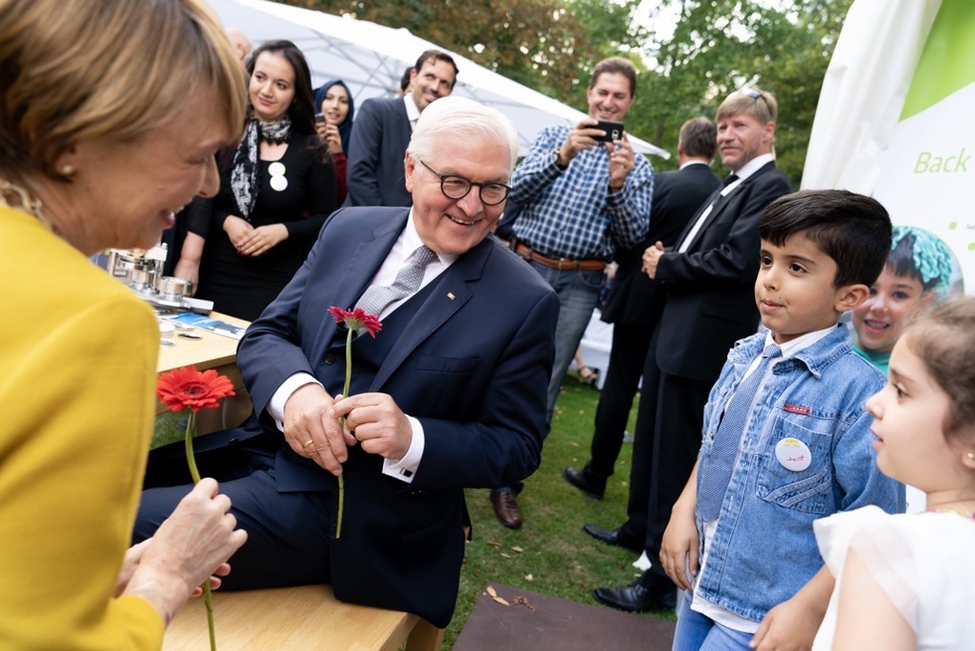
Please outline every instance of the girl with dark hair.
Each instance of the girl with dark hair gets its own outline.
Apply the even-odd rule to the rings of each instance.
[[[255,320],[293,276],[306,257],[324,221],[337,208],[335,166],[315,131],[313,98],[309,70],[303,54],[292,42],[268,41],[255,50],[248,63],[250,113],[244,133],[237,147],[220,155],[221,186],[208,219],[189,224],[189,230],[175,274],[199,284],[196,297],[213,301],[215,310],[247,320]]]

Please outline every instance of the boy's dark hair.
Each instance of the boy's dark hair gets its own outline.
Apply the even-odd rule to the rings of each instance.
[[[837,270],[833,284],[834,288],[855,284],[872,285],[884,268],[891,245],[891,221],[885,208],[873,198],[844,190],[804,190],[779,197],[767,207],[759,226],[760,238],[781,247],[788,237],[800,233],[836,262]]]

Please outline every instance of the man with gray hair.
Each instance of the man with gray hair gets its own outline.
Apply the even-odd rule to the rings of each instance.
[[[244,589],[329,582],[340,600],[415,613],[438,627],[447,626],[454,608],[464,551],[466,514],[463,488],[492,486],[524,479],[538,467],[544,426],[545,387],[551,369],[558,301],[550,287],[490,234],[503,210],[519,142],[512,123],[498,112],[463,98],[444,98],[424,110],[405,155],[406,185],[413,197],[413,208],[361,207],[339,210],[328,220],[302,269],[242,338],[237,361],[256,411],[242,427],[196,439],[197,459],[203,472],[220,480],[240,526],[250,532],[248,543],[232,559],[233,573],[224,579],[224,589]],[[149,537],[190,486],[170,487],[186,479],[180,450],[163,448],[151,458],[145,490],[136,529],[136,541]],[[374,338],[361,333],[352,344],[351,395],[342,397],[348,329],[328,316],[331,306],[349,310],[368,303],[382,324]],[[339,474],[344,478],[344,515],[338,536]],[[384,294],[392,301],[382,305],[375,295]]]

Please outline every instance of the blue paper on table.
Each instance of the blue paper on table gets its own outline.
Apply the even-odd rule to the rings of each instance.
[[[243,335],[246,329],[245,327],[236,325],[220,320],[211,318],[207,316],[188,312],[183,312],[174,315],[163,317],[170,321],[186,326],[190,326],[224,336],[239,340]]]

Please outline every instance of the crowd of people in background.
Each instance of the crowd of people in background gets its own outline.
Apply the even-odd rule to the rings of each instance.
[[[0,270],[12,277],[40,252],[56,271],[33,274],[13,295],[21,318],[4,326],[0,403],[11,424],[0,438],[0,533],[9,548],[0,558],[0,637],[20,648],[82,647],[123,638],[138,648],[158,648],[166,623],[203,581],[231,590],[331,582],[339,600],[413,612],[443,628],[454,614],[468,518],[463,488],[485,488],[500,524],[518,530],[526,520],[516,496],[539,465],[560,390],[574,357],[583,383],[602,382],[588,462],[562,471],[568,485],[601,500],[622,449],[628,414],[638,401],[625,521],[614,529],[579,523],[592,539],[642,555],[648,569],[627,585],[594,589],[596,601],[622,611],[679,610],[673,649],[962,649],[975,634],[967,600],[975,571],[975,347],[975,299],[961,297],[955,263],[945,243],[920,228],[892,225],[886,209],[870,197],[839,190],[794,190],[774,161],[778,103],[770,91],[750,86],[725,96],[714,117],[691,117],[679,128],[678,170],[657,173],[620,126],[636,107],[638,70],[621,56],[596,62],[586,88],[587,118],[543,129],[520,162],[516,127],[497,110],[451,95],[461,71],[449,52],[426,50],[404,71],[395,97],[357,101],[340,77],[316,87],[303,51],[286,39],[253,43],[237,28],[222,29],[203,2],[0,0],[0,93],[10,105],[0,116]],[[252,322],[237,353],[251,415],[239,426],[195,440],[205,481],[189,484],[183,444],[147,451],[158,335],[150,309],[84,261],[101,248],[150,247],[163,234],[171,248],[168,268],[218,311]],[[353,386],[342,396],[348,329],[327,312],[374,306],[382,335],[355,337]],[[580,343],[602,295],[601,319],[614,325],[608,367],[601,376],[581,360]],[[58,560],[62,581],[38,582],[36,572]],[[907,515],[906,485],[920,495],[920,514]],[[95,28],[101,19],[125,27],[127,40]],[[47,18],[65,10],[84,18],[76,25]],[[88,453],[64,468],[64,449]],[[715,156],[730,173],[722,180],[711,169]],[[43,93],[28,77],[45,70]],[[121,77],[92,76],[111,65]]]

